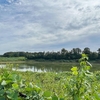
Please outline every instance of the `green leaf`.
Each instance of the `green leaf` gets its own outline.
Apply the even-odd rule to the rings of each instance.
[[[43,95],[45,97],[51,97],[51,92],[49,91],[45,91]]]
[[[86,69],[89,70],[90,70],[90,66],[86,66]]]
[[[52,98],[50,97],[46,97],[46,100],[52,100]]]
[[[20,82],[21,81],[21,77],[18,75],[14,73],[13,73],[11,77],[14,82]]]
[[[25,89],[28,93],[29,92],[33,91],[33,88],[26,87]]]
[[[100,100],[100,96],[99,95],[95,93],[94,96],[96,99],[96,100]]]
[[[7,95],[8,98],[12,100],[18,100],[18,94],[19,96],[18,92],[16,92],[12,90],[13,91],[9,91],[9,93]]]
[[[7,85],[7,83],[4,79],[1,84],[1,85],[5,86],[3,85]]]
[[[83,53],[82,56],[83,57],[87,57],[87,55]]]
[[[92,67],[92,65],[87,61],[86,61],[89,66]]]
[[[52,100],[58,100],[58,98],[55,94],[53,97],[52,95]]]
[[[60,98],[60,100],[64,100],[64,98]]]
[[[19,88],[18,84],[17,83],[13,83],[15,84],[12,84],[13,89],[15,89],[15,90]]]
[[[76,67],[72,67],[71,70],[73,71],[77,71],[79,69]]]
[[[2,81],[2,77],[0,75],[0,83]]]
[[[0,97],[0,100],[6,100],[6,98],[4,97]]]
[[[40,87],[37,86],[37,85],[33,85],[35,86],[33,87],[35,91],[39,93],[41,91]]]
[[[76,94],[74,97],[74,100],[81,100]]]
[[[78,74],[78,70],[77,72],[78,68],[77,67],[73,67],[71,68],[72,72],[73,75],[77,75]]]
[[[0,96],[4,95],[5,92],[3,88],[1,91],[0,89]]]

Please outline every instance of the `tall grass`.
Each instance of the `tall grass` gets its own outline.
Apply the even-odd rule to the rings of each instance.
[[[24,57],[0,57],[0,62],[5,62],[10,61],[14,62],[12,61],[25,61],[27,59]]]

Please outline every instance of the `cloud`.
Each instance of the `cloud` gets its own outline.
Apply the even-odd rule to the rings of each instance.
[[[100,28],[99,21],[100,23],[100,4],[99,0],[94,1],[88,0],[61,0],[49,0],[51,1],[45,0],[5,0],[1,2],[0,3],[0,13],[2,13],[0,19],[0,38],[1,40],[0,44],[2,48],[1,52],[4,52],[8,50],[25,50],[29,51],[33,49],[35,50],[40,49],[46,50],[50,48],[52,50],[59,48],[62,48],[62,46],[67,46],[64,44],[73,44],[73,47],[76,41],[78,45],[78,42],[85,39],[87,40],[92,38],[88,38],[94,36],[99,36]],[[91,45],[90,41],[89,43],[89,47]],[[83,42],[81,45],[85,46]],[[57,48],[55,47],[53,46],[57,46]]]

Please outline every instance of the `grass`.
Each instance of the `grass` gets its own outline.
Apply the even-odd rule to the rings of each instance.
[[[67,90],[64,89],[64,85],[63,84],[65,83],[65,79],[68,75],[69,74],[71,73],[67,72],[60,73],[52,72],[45,73],[45,72],[40,73],[36,72],[30,72],[26,71],[26,72],[13,71],[15,73],[18,75],[19,75],[23,78],[22,79],[26,80],[26,82],[31,82],[36,85],[40,87],[42,90],[43,91],[51,91],[53,93],[57,93],[57,95],[65,97],[64,96],[64,92]],[[3,73],[4,71],[4,70],[2,67],[0,70],[0,73]],[[9,65],[8,71],[12,72],[12,71],[12,70],[9,69],[11,65]]]
[[[23,79],[24,79],[28,82],[32,82],[34,84],[38,86],[43,90],[41,91],[50,91],[52,94],[55,93],[60,97],[63,97],[68,98],[66,92],[67,94],[67,91],[65,87],[66,82],[67,80],[66,81],[67,77],[68,77],[72,75],[70,71],[66,72],[59,73],[53,72],[44,73],[43,71],[43,73],[33,72],[20,72],[16,71],[14,72],[18,75],[19,74],[22,78]],[[100,78],[100,72],[99,71],[94,73],[97,74],[98,78],[98,82],[100,82],[99,76]],[[70,99],[66,99],[64,100],[68,100]],[[1,69],[0,71],[2,71]]]
[[[18,62],[22,61],[25,61],[27,59],[24,57],[0,57],[0,62],[2,63],[9,62],[13,62],[18,61],[16,62],[20,61]]]
[[[64,88],[64,84],[67,82],[65,81],[66,77],[71,73],[67,72],[60,73],[50,72],[46,73],[42,72],[44,73],[32,72],[16,72],[15,70],[15,72],[18,76],[18,74],[23,78],[21,79],[25,79],[27,82],[31,82],[36,85],[40,87],[42,91],[50,91],[52,94],[55,93],[60,97],[65,97],[64,94],[65,96],[66,89]]]

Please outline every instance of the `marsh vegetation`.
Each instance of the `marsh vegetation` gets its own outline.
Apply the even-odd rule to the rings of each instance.
[[[40,72],[42,73],[26,71],[26,72],[17,71],[17,65],[15,71],[12,70],[13,64],[8,64],[5,68],[1,68],[0,71],[0,100],[99,100],[100,96],[100,72],[98,71],[91,72],[92,66],[87,60],[88,60],[88,58],[87,56],[83,54],[81,59],[79,60],[79,64],[71,67],[70,70],[71,71],[55,72]]]

